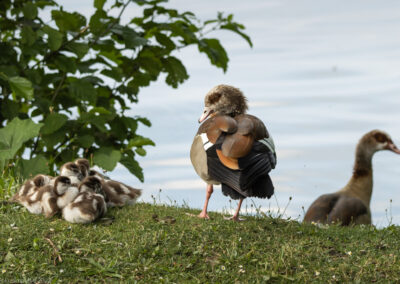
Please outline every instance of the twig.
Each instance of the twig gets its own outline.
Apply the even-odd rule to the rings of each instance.
[[[55,257],[53,261],[55,266],[56,264],[57,266],[57,261],[56,261],[58,258],[58,262],[61,263],[62,261],[62,259],[59,253],[59,250],[58,249],[54,244],[49,238],[43,238],[52,246],[53,250],[53,256]]]
[[[57,87],[51,100],[51,104],[53,104],[55,99],[59,92],[66,78],[66,74],[65,72],[58,86]]]

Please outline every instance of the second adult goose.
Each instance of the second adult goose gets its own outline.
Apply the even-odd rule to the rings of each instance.
[[[378,151],[385,150],[389,150],[400,155],[400,151],[396,146],[388,134],[380,130],[374,130],[365,134],[360,140],[356,148],[355,162],[352,176],[346,186],[334,193],[326,194],[321,196],[313,202],[307,211],[304,218],[304,222],[333,223],[340,223],[341,225],[360,224],[371,224],[371,217],[370,204],[373,186],[372,163],[372,157]]]

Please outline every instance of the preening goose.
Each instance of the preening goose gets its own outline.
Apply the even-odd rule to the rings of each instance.
[[[312,203],[305,215],[304,222],[333,223],[339,223],[343,225],[358,224],[371,224],[370,202],[373,188],[372,161],[372,157],[377,151],[384,150],[389,150],[400,155],[400,151],[396,146],[388,134],[379,130],[374,130],[365,134],[360,140],[356,148],[354,169],[352,176],[346,186],[334,193],[322,195]]]
[[[205,108],[199,120],[200,126],[193,142],[190,153],[191,161],[197,174],[207,183],[206,198],[203,209],[198,217],[208,219],[207,209],[209,200],[213,191],[213,184],[221,184],[223,194],[229,196],[233,199],[239,199],[238,207],[231,219],[238,221],[241,204],[244,198],[249,197],[270,198],[274,192],[274,187],[268,173],[276,166],[276,156],[274,143],[262,121],[254,116],[246,114],[248,107],[246,98],[240,90],[228,85],[218,85],[209,91],[205,97]]]

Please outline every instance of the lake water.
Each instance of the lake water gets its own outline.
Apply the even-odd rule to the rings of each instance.
[[[189,48],[176,54],[185,63],[191,78],[177,89],[170,88],[161,80],[141,92],[138,105],[133,105],[130,114],[147,116],[154,123],[151,128],[141,127],[139,133],[156,141],[157,147],[147,147],[148,155],[139,160],[144,169],[145,183],[141,184],[125,170],[119,167],[111,173],[111,177],[144,189],[142,200],[152,202],[152,195],[167,203],[175,202],[201,209],[205,196],[205,185],[193,170],[188,156],[193,137],[198,127],[197,120],[202,110],[205,93],[215,85],[223,83],[239,87],[246,95],[250,103],[250,113],[262,119],[273,136],[277,147],[278,166],[271,174],[277,193],[269,200],[252,199],[243,204],[243,211],[251,212],[250,205],[254,202],[264,210],[283,210],[292,196],[285,213],[286,217],[302,219],[304,211],[318,195],[338,190],[346,184],[351,175],[356,143],[363,134],[373,129],[381,129],[390,133],[395,143],[400,144],[400,13],[400,1],[261,1],[218,0],[195,1],[173,0],[169,5],[182,11],[190,10],[203,19],[213,18],[218,10],[234,14],[237,21],[245,25],[255,45],[252,49],[239,36],[225,32],[219,32],[215,34],[227,49],[230,60],[228,72],[224,74],[210,65],[205,55],[199,55],[195,48]],[[374,174],[374,188],[371,205],[373,221],[377,226],[386,226],[391,222],[400,225],[400,156],[388,151],[377,153],[373,160]],[[231,202],[217,186],[208,206],[213,212],[236,207],[236,202]],[[67,9],[85,10],[77,0],[65,4]]]

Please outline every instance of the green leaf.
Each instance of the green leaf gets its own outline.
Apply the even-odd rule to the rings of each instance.
[[[151,123],[150,120],[146,119],[148,118],[142,117],[136,117],[137,120],[143,124],[149,127],[151,127]]]
[[[189,76],[184,65],[183,65],[181,61],[176,58],[171,56],[164,59],[163,60],[164,69],[168,74],[166,78],[166,83],[176,88],[178,87],[178,84],[183,83],[187,78],[188,80]]]
[[[66,49],[74,53],[79,57],[77,58],[81,58],[86,55],[89,50],[89,47],[87,43],[70,42],[65,46],[66,48]]]
[[[93,125],[102,132],[105,133],[109,132],[105,126],[106,122],[107,124],[107,119],[110,118],[109,116],[105,115],[95,115],[91,113],[82,113],[79,119],[85,123],[87,123]]]
[[[90,135],[84,135],[77,138],[77,143],[82,146],[82,147],[87,148],[91,147],[94,142],[94,137]]]
[[[135,149],[135,152],[141,156],[145,156],[146,154],[146,150],[141,147],[139,147]]]
[[[34,44],[36,40],[36,34],[32,29],[30,26],[26,26],[26,25],[22,27],[21,32],[21,41],[22,43],[28,45],[26,46],[30,46]]]
[[[240,29],[244,29],[244,27],[235,23],[229,23],[224,25],[223,26],[222,24],[221,29],[224,29],[232,31],[238,34],[247,41],[251,48],[252,46],[253,48],[253,44],[249,36],[242,32]]]
[[[1,114],[6,118],[9,120],[13,119],[14,118],[18,115],[19,109],[19,104],[16,102],[11,100],[5,99],[4,98],[1,104]]]
[[[120,163],[123,165],[142,182],[144,182],[144,179],[143,170],[140,166],[139,164],[134,158],[133,154],[131,155],[125,156],[125,155],[121,158]]]
[[[28,18],[28,19],[32,20],[36,18],[38,14],[38,11],[36,5],[30,2],[26,2],[23,7],[23,11],[24,17]]]
[[[86,18],[77,12],[71,13],[60,10],[52,10],[51,13],[52,19],[55,20],[57,26],[60,30],[61,31],[72,31],[79,32],[81,27],[85,26],[86,24]]]
[[[52,149],[58,144],[64,142],[64,141],[66,137],[66,130],[63,128],[59,129],[59,130],[52,133],[48,135],[43,135],[41,136],[42,140],[47,148],[50,150],[54,150]]]
[[[147,39],[146,39],[142,37],[135,31],[127,26],[116,25],[115,24],[111,30],[114,34],[115,34],[119,35],[123,37],[126,48],[134,49],[137,47],[145,45],[148,43]]]
[[[43,30],[48,36],[48,44],[51,50],[54,51],[58,50],[61,46],[63,41],[63,34],[56,30],[48,26],[44,26]]]
[[[140,147],[146,145],[156,146],[155,145],[155,144],[151,139],[137,135],[137,136],[129,141],[128,146],[129,148],[136,147]]]
[[[96,89],[94,88],[92,84],[84,79],[78,79],[78,80],[71,82],[70,86],[69,87],[69,93],[78,101],[87,101],[90,103],[95,103],[97,95]]]
[[[104,3],[105,5],[106,0],[94,0],[94,7],[97,9],[103,9]]]
[[[131,130],[131,132],[136,132],[138,125],[137,120],[133,118],[129,117],[121,117],[122,121],[125,125],[125,126]]]
[[[0,129],[0,160],[5,161],[3,160],[12,159],[17,152],[23,145],[27,141],[35,137],[39,134],[39,131],[43,124],[41,123],[36,124],[31,119],[21,120],[19,118],[15,118],[4,127]]]
[[[172,50],[176,48],[176,46],[175,44],[169,37],[162,33],[159,33],[155,34],[156,39],[161,45],[165,46],[168,50]]]
[[[225,73],[227,69],[227,64],[229,60],[227,54],[225,50],[217,39],[201,39],[198,46],[200,52],[202,52],[206,53],[209,58],[211,63],[216,66],[223,69]]]
[[[47,159],[43,156],[42,155],[38,155],[38,156],[28,160],[23,159],[19,160],[19,169],[18,169],[22,177],[26,179],[30,178],[38,174],[48,174],[50,173]]]
[[[47,135],[52,133],[56,131],[62,127],[68,120],[68,118],[66,115],[57,113],[51,113],[46,117],[44,121],[44,125],[41,129],[41,134]]]
[[[33,99],[33,93],[32,83],[28,80],[25,78],[17,76],[13,77],[8,78],[8,81],[12,90],[14,95],[20,97],[22,97],[28,100]]]
[[[71,73],[75,73],[77,69],[76,60],[74,57],[68,57],[62,54],[57,54],[56,58],[54,60],[55,65],[62,71],[66,73],[70,72]]]
[[[113,79],[118,82],[121,82],[123,78],[124,74],[122,69],[118,67],[111,67],[111,69],[105,69],[101,71],[101,75],[102,74],[106,76]]]
[[[95,164],[101,167],[106,170],[110,171],[114,169],[121,158],[121,154],[120,151],[107,147],[103,148],[101,148],[95,152],[94,153],[93,160]]]

